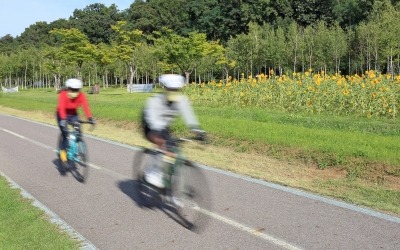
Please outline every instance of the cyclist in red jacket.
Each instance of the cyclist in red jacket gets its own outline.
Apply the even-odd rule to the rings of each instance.
[[[58,103],[56,111],[57,120],[62,136],[62,142],[60,150],[60,158],[62,162],[67,162],[67,154],[66,149],[68,146],[68,142],[67,137],[68,133],[67,126],[67,122],[73,122],[79,120],[77,109],[82,106],[84,113],[91,123],[95,123],[94,119],[93,119],[87,99],[84,93],[81,92],[83,84],[81,80],[73,78],[65,81],[66,88],[59,93]]]

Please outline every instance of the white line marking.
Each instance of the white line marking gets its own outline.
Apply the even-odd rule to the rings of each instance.
[[[372,210],[367,208],[354,205],[317,195],[293,188],[279,185],[277,184],[245,176],[219,169],[214,168],[197,163],[198,166],[206,170],[218,173],[247,181],[285,192],[291,193],[299,196],[315,200],[361,213],[374,217],[397,223],[400,223],[400,218]],[[301,249],[283,241],[257,231],[232,220],[200,208],[203,213],[237,228],[272,242],[275,241],[278,245],[282,244],[282,248],[287,246],[287,249]],[[140,147],[136,147],[91,135],[86,135],[87,137],[115,145],[136,150],[140,149]],[[96,169],[99,168],[105,172],[114,176],[119,176],[127,178],[121,174],[105,168],[102,168],[93,164],[88,165]],[[6,115],[7,116],[50,127],[56,128],[57,127],[14,116]],[[20,137],[17,133],[16,136]]]
[[[95,169],[100,170],[103,168],[101,167],[91,163],[88,163],[88,167],[89,166]]]
[[[204,209],[200,208],[196,207],[198,208],[193,208],[213,218],[223,222],[227,224],[237,228],[248,233],[249,233],[254,236],[259,237],[274,244],[290,250],[298,250],[303,249],[296,246],[290,244],[282,240],[276,238],[270,235],[262,233],[258,230],[257,229],[253,229],[235,221]]]
[[[255,183],[271,188],[303,197],[321,202],[353,211],[364,214],[374,217],[397,223],[400,223],[400,217],[398,217],[382,213],[368,208],[355,205],[336,200],[335,199],[321,196],[297,189],[281,185],[250,177],[234,173],[219,169],[212,168],[201,164],[196,164],[200,167],[206,170],[218,173],[250,182]]]
[[[3,128],[0,129],[3,130],[3,131],[18,137],[24,139],[26,138],[23,136],[8,130]]]
[[[0,128],[3,131],[20,138],[24,140],[28,141],[34,144],[44,148],[47,149],[49,149],[54,152],[57,152],[57,149],[55,149],[52,147],[34,140],[21,135],[3,128]],[[95,169],[99,169],[98,170],[102,169],[101,167],[91,163],[88,163],[89,166]]]
[[[3,131],[20,138],[24,140],[28,141],[38,146],[48,149],[53,150],[53,147],[51,147],[47,145],[42,143],[26,137],[16,133],[3,128],[0,128],[2,131],[3,129]]]
[[[197,208],[201,212],[213,218],[235,227],[254,236],[256,236],[275,244],[290,250],[296,250],[301,249],[283,241],[266,234],[260,232],[255,229],[252,229],[248,227],[230,219],[201,208]],[[96,165],[92,163],[87,163],[90,167],[95,169],[100,170],[109,175],[113,176],[117,178],[126,178],[128,177],[112,170]],[[49,146],[31,139],[30,139],[18,134],[2,128],[0,128],[4,131],[34,144],[50,150],[56,152],[57,150]]]

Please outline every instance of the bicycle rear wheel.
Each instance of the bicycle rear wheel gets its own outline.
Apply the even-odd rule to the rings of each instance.
[[[159,200],[160,202],[160,194],[159,196],[161,190],[145,181],[144,174],[146,169],[147,169],[158,164],[160,159],[159,157],[159,152],[149,149],[143,149],[136,152],[133,163],[133,180],[135,181],[134,190],[138,199],[137,201],[140,206],[152,207],[156,205]]]
[[[74,162],[75,166],[74,170],[75,178],[79,181],[83,183],[87,180],[89,171],[89,167],[87,161],[88,161],[86,144],[81,138],[77,143],[77,153],[76,158]]]
[[[173,193],[178,199],[179,204],[176,206],[178,214],[180,217],[184,226],[191,230],[199,232],[204,229],[210,217],[206,213],[210,211],[212,203],[210,190],[206,179],[202,169],[190,161],[186,161],[182,166],[177,169],[178,172],[173,176],[174,180],[173,183]]]

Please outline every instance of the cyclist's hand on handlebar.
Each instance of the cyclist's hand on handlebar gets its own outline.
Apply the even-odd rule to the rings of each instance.
[[[60,119],[59,126],[62,127],[66,127],[67,125],[67,121],[63,119],[61,121]]]
[[[198,129],[192,129],[191,131],[196,134],[196,135],[195,139],[203,142],[206,142],[207,140],[206,132],[204,130]]]

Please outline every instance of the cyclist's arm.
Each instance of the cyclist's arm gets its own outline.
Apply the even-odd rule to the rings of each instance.
[[[86,96],[82,93],[80,93],[80,95],[82,107],[87,118],[91,118],[92,116],[90,108],[88,103],[87,100]]]
[[[61,91],[59,94],[58,102],[58,106],[57,109],[59,117],[63,120],[65,120],[67,118],[66,107],[67,98],[66,91]]]
[[[186,96],[182,96],[179,102],[177,103],[178,107],[179,110],[186,124],[189,128],[199,128],[200,125],[197,118],[194,113],[192,106],[189,100]]]

